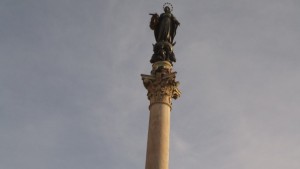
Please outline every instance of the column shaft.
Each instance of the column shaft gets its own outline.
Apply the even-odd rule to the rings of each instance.
[[[169,159],[169,146],[170,124],[170,109],[169,105],[161,103],[156,103],[151,106],[150,109],[149,127],[148,132],[147,153],[146,156],[146,169],[168,169]]]
[[[170,125],[170,114],[172,102],[172,98],[176,99],[180,96],[180,92],[178,88],[179,83],[175,79],[176,72],[172,72],[172,66],[169,62],[163,61],[153,63],[152,68],[151,75],[146,75],[142,74],[142,78],[144,86],[148,91],[147,95],[150,102],[150,107],[149,105],[150,113],[148,133],[147,151],[146,158],[146,169],[169,169],[169,147]]]

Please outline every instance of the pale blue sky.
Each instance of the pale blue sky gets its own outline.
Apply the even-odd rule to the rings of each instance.
[[[149,112],[147,96],[139,74],[148,74],[151,70],[152,45],[155,41],[149,26],[150,17],[148,13],[161,13],[164,1],[108,0],[0,0],[0,169],[117,169],[124,168],[139,169],[144,168],[145,162],[148,121]],[[177,62],[173,65],[178,74],[177,78],[181,83],[182,97],[174,102],[171,117],[170,169],[300,169],[300,76],[300,19],[300,0],[187,0],[183,1],[171,0],[174,7],[173,13],[181,23],[177,31],[175,51]]]

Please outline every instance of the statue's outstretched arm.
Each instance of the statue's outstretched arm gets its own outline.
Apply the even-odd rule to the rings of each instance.
[[[157,27],[159,20],[159,15],[156,13],[149,13],[149,15],[152,15],[150,23],[150,28],[153,30],[155,30],[156,26]]]

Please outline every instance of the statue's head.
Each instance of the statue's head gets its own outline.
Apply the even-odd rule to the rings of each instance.
[[[171,11],[169,7],[167,5],[164,9],[165,14],[166,13],[170,13]]]
[[[173,7],[171,3],[168,2],[164,4],[163,7],[165,13],[171,13],[171,12],[173,9]]]

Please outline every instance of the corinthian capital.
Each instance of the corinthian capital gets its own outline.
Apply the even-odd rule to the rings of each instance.
[[[163,61],[159,62],[157,62],[153,64],[153,68],[151,72],[151,75],[146,75],[142,74],[141,76],[142,76],[143,83],[148,92],[147,94],[148,98],[150,101],[150,105],[157,103],[161,103],[168,104],[170,107],[172,103],[170,99],[177,99],[180,95],[181,93],[178,88],[179,84],[179,82],[175,80],[176,76],[176,72],[172,72],[172,66],[169,62]]]

